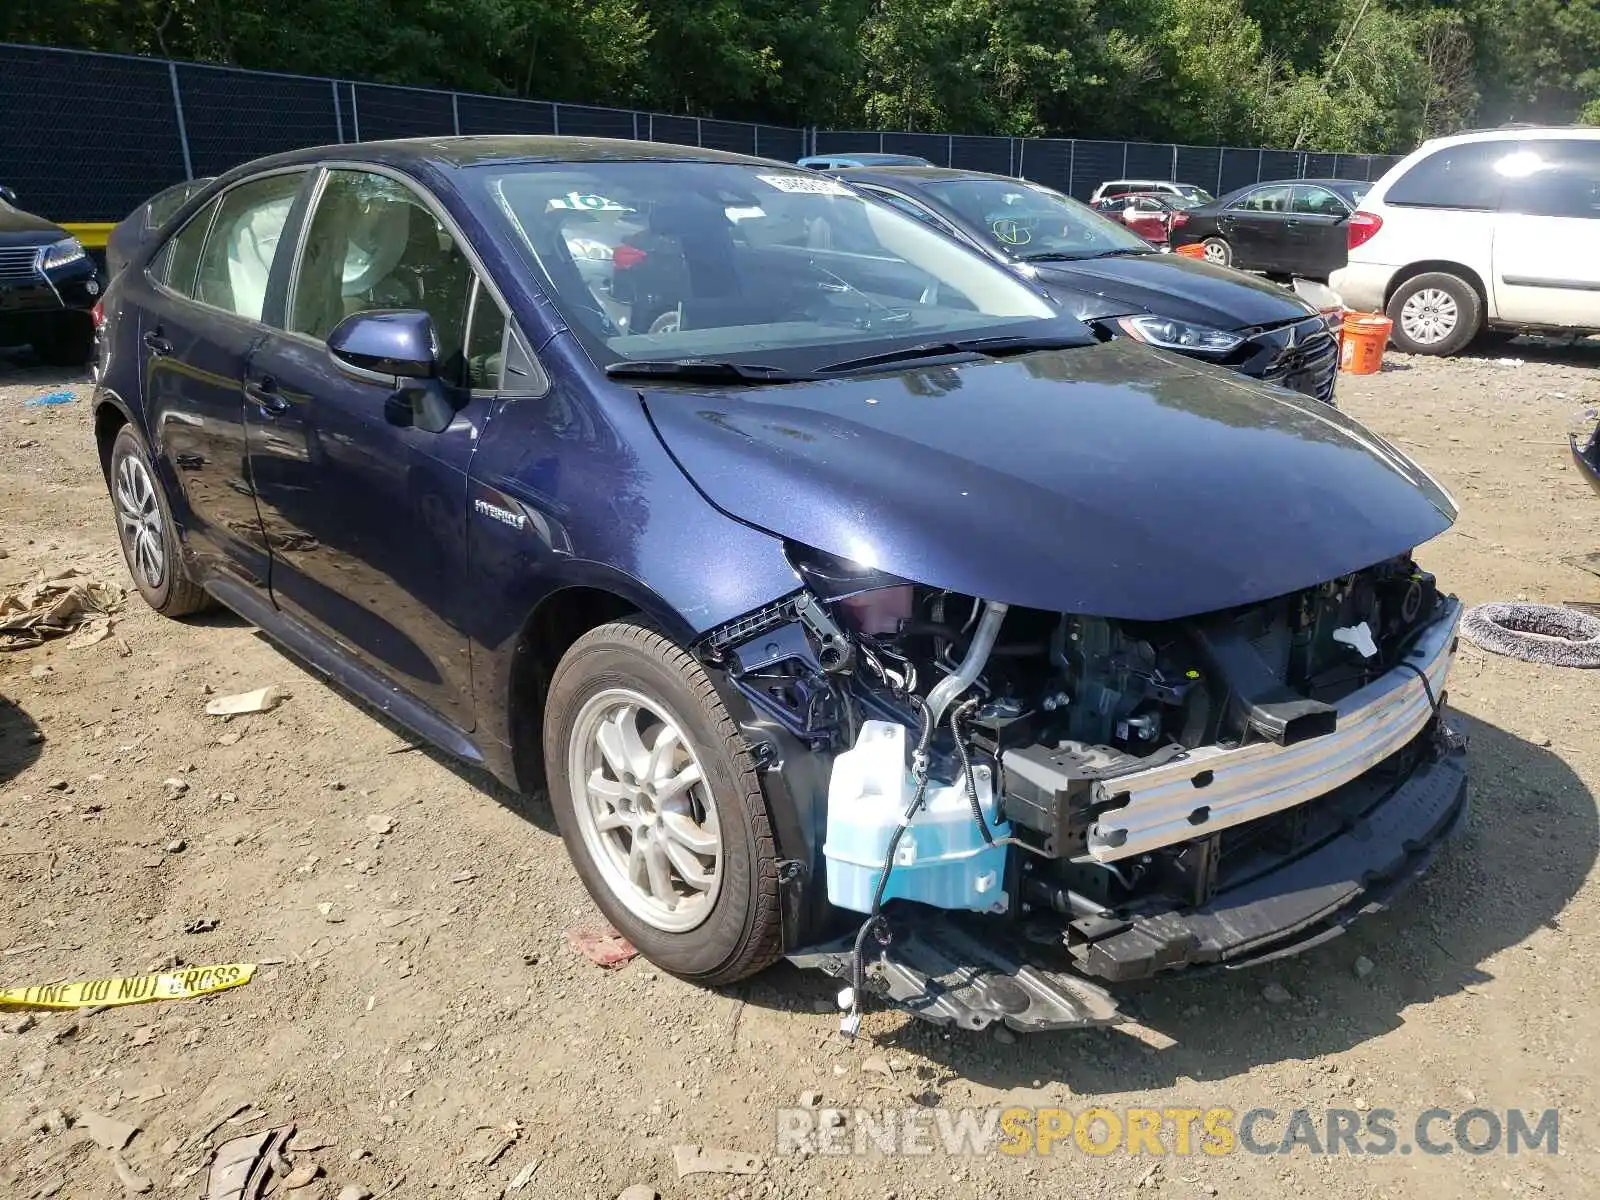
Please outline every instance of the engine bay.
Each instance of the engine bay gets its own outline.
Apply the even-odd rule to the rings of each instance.
[[[1457,608],[1408,554],[1265,603],[1175,621],[1138,622],[1015,607],[913,584],[813,552],[793,555],[805,589],[709,635],[700,651],[765,720],[783,729],[827,766],[826,863],[829,901],[839,909],[874,914],[893,899],[1023,921],[1054,920],[1068,949],[1086,961],[1097,938],[1141,915],[1204,905],[1254,853],[1301,844],[1316,821],[1312,800],[1400,756],[1437,720]]]

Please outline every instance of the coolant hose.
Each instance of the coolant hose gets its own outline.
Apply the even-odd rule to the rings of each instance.
[[[926,706],[931,727],[936,729],[949,705],[975,681],[986,664],[1009,606],[1002,602],[986,601],[985,608],[966,654],[956,671],[945,677],[931,689],[927,697]]]

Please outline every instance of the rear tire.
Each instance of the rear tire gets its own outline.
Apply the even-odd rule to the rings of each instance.
[[[1465,348],[1478,334],[1482,326],[1483,306],[1476,289],[1458,276],[1443,272],[1429,272],[1406,280],[1391,297],[1386,312],[1393,323],[1391,340],[1403,353],[1450,357]]]
[[[119,539],[130,574],[139,592],[152,609],[168,617],[183,617],[212,607],[210,596],[187,575],[181,555],[181,548],[158,477],[142,441],[132,424],[123,424],[112,443],[108,469],[108,479]]]
[[[1234,258],[1232,247],[1225,239],[1218,237],[1208,237],[1202,243],[1206,261],[1218,266],[1232,267]]]
[[[588,892],[617,930],[659,967],[692,982],[715,986],[742,980],[771,964],[783,952],[776,847],[766,802],[749,748],[700,664],[672,641],[642,624],[624,620],[593,629],[574,642],[554,672],[546,700],[543,740],[552,807],[572,860]]]

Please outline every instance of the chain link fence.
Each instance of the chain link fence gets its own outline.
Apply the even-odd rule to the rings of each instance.
[[[627,138],[706,147],[790,161],[809,153],[887,152],[919,155],[939,165],[1024,176],[1085,199],[1100,181],[1118,178],[1177,179],[1219,194],[1259,180],[1327,176],[1376,180],[1395,158],[1087,140],[819,130],[369,83],[33,46],[0,44],[0,183],[15,189],[24,207],[63,222],[118,221],[152,194],[186,178],[216,175],[253,158],[309,145],[431,135],[528,133]]]

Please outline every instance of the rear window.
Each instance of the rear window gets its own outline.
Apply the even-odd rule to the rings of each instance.
[[[1454,145],[1437,150],[1414,165],[1390,187],[1384,201],[1392,205],[1491,211],[1498,207],[1506,178],[1499,168],[1503,162],[1527,150],[1527,143],[1507,139]]]

